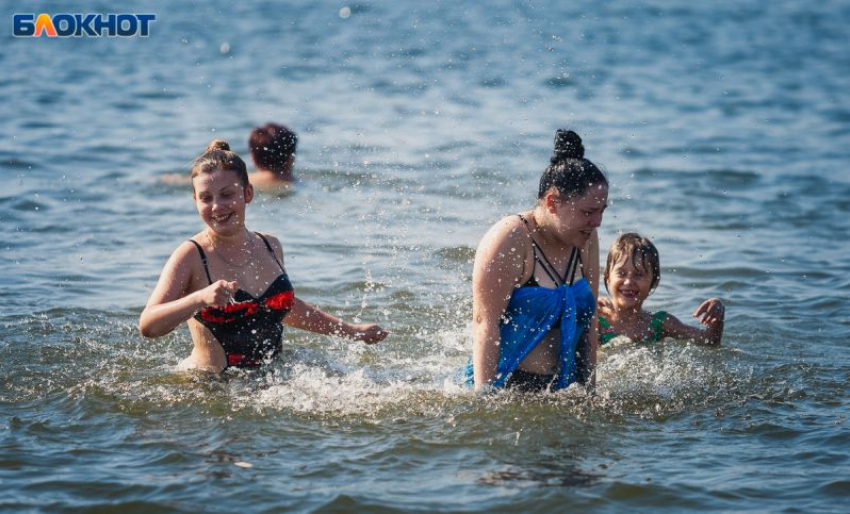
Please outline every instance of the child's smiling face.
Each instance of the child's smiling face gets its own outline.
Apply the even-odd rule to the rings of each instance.
[[[618,309],[630,308],[635,309],[640,309],[652,290],[653,280],[653,273],[651,267],[639,259],[635,261],[632,255],[626,255],[612,267],[610,271],[607,285],[612,297],[613,306]]]

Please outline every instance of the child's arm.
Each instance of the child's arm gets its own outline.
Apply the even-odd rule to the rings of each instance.
[[[685,324],[674,316],[667,314],[662,326],[663,336],[679,339],[690,339],[706,345],[719,346],[721,342],[724,325],[725,307],[721,300],[714,297],[703,302],[692,315],[698,317],[703,325],[707,325],[705,329],[696,328]]]

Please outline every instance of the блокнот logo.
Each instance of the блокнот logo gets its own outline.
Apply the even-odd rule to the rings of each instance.
[[[51,15],[43,13],[37,15],[33,14],[13,14],[13,36],[18,37],[99,37],[103,36],[114,37],[149,36],[150,30],[150,23],[156,20],[156,14],[70,14],[64,13]]]

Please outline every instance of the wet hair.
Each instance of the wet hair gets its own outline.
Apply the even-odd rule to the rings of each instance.
[[[272,123],[268,123],[264,126],[254,128],[250,134],[248,143],[252,158],[257,168],[271,170],[277,172],[282,172],[286,170],[290,156],[296,152],[298,138],[296,134],[286,126]]]
[[[589,160],[584,158],[585,149],[578,134],[571,130],[558,129],[554,139],[554,151],[549,165],[541,176],[538,194],[538,199],[543,199],[551,188],[555,187],[560,194],[566,198],[582,196],[594,185],[603,185],[608,187],[607,179],[598,167]]]
[[[606,265],[604,272],[604,280],[607,291],[609,277],[615,265],[630,256],[633,263],[652,273],[652,281],[650,290],[654,290],[660,282],[660,259],[658,251],[654,244],[647,238],[636,233],[626,233],[619,236],[613,243],[608,253]]]
[[[232,171],[236,173],[243,187],[247,186],[249,182],[246,164],[239,155],[231,151],[229,143],[225,140],[217,139],[212,141],[202,155],[196,158],[192,165],[191,174],[192,179],[201,174],[208,173],[218,170]]]

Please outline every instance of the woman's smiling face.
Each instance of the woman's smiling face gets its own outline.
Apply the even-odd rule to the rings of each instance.
[[[201,173],[193,178],[194,198],[198,212],[204,222],[208,226],[216,233],[222,235],[232,235],[244,229],[246,205],[251,202],[253,195],[253,190],[252,186],[243,187],[236,172],[218,169],[208,173]]]

